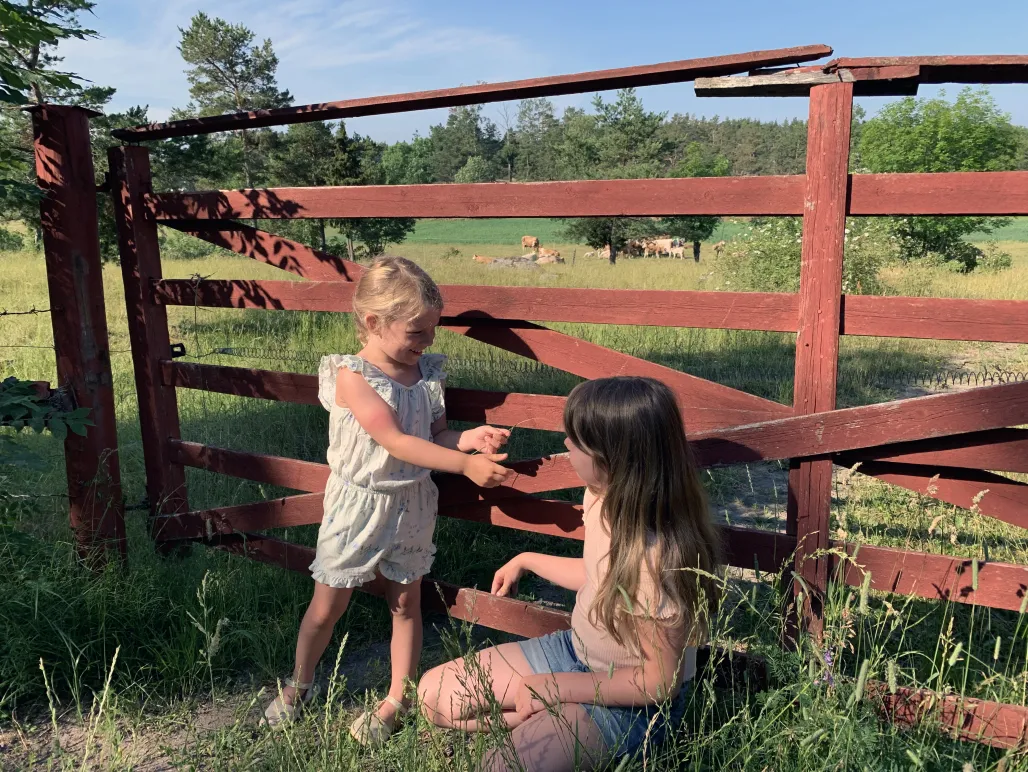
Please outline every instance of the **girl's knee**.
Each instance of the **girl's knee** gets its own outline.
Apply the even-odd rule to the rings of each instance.
[[[390,599],[389,605],[390,611],[393,616],[399,618],[416,620],[421,618],[421,603],[420,592],[414,589],[400,593],[397,597]]]
[[[418,686],[419,701],[421,712],[428,721],[438,726],[448,728],[452,726],[453,716],[449,708],[452,695],[452,690],[448,688],[448,680],[447,675],[448,665],[440,665],[430,670],[422,676]]]

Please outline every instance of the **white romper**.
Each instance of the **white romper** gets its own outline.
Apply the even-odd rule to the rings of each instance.
[[[319,400],[330,411],[328,461],[331,471],[325,491],[324,510],[314,562],[310,566],[315,581],[337,588],[358,587],[372,580],[377,570],[388,580],[408,584],[429,573],[435,552],[433,536],[438,507],[438,491],[427,469],[395,459],[362,428],[349,409],[336,404],[336,378],[341,366],[359,373],[394,410],[404,433],[432,442],[431,424],[444,414],[445,354],[425,354],[418,360],[422,378],[410,388],[396,382],[372,364],[355,355],[331,355],[322,358],[319,369]]]

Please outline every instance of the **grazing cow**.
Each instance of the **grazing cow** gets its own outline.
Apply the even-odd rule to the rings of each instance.
[[[680,246],[676,246],[671,248],[669,253],[671,257],[675,258],[684,259],[684,247]]]
[[[560,252],[556,250],[543,248],[539,248],[535,251],[538,258],[547,257],[553,257],[560,258]]]
[[[487,264],[492,263],[496,258],[475,254],[473,256],[473,260],[478,263]]]
[[[627,242],[623,251],[626,254],[630,256],[636,256],[643,255],[645,250],[645,245],[644,241],[632,239]]]
[[[521,244],[523,249],[537,249],[540,245],[539,238],[532,236],[526,235],[521,238]]]
[[[720,258],[723,252],[726,247],[726,241],[722,240],[715,244],[713,248],[715,252],[716,257]]]
[[[672,247],[672,239],[667,238],[663,239],[653,239],[645,241],[644,256],[648,256],[651,254],[657,256],[669,254]]]
[[[535,262],[540,265],[547,264],[562,264],[565,262],[564,259],[558,256],[550,255],[545,255],[538,257]]]

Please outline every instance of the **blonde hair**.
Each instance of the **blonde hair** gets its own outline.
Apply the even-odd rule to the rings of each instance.
[[[439,288],[423,269],[404,257],[384,256],[379,258],[363,273],[358,281],[352,303],[354,321],[361,342],[367,344],[369,334],[365,320],[368,315],[375,316],[382,326],[398,321],[410,321],[428,310],[442,311],[443,303]]]
[[[721,559],[719,534],[709,515],[705,492],[701,484],[674,394],[665,384],[650,378],[622,376],[591,380],[577,386],[567,399],[564,415],[565,431],[573,443],[591,457],[606,483],[600,516],[611,537],[607,568],[600,581],[588,619],[600,625],[620,645],[638,649],[637,614],[643,569],[651,572],[660,599],[666,603],[670,613],[658,620],[666,628],[684,629],[689,645],[701,643],[720,595],[715,575]]]

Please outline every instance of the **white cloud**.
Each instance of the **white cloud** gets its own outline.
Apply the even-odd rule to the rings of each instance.
[[[110,108],[118,111],[137,104],[149,105],[152,119],[165,119],[172,108],[188,104],[188,85],[178,51],[179,27],[187,26],[192,15],[200,9],[253,30],[258,41],[270,37],[279,58],[279,84],[290,90],[298,104],[456,85],[484,80],[503,80],[546,73],[545,57],[536,52],[528,63],[520,53],[518,40],[506,34],[419,15],[408,0],[292,0],[272,6],[264,0],[221,0],[214,9],[198,0],[163,0],[145,9],[126,1],[112,0],[93,22],[103,39],[67,42],[61,48],[66,68],[99,85],[112,85],[118,90]],[[429,114],[375,120],[375,137],[387,140],[409,137],[413,129],[427,127]]]

